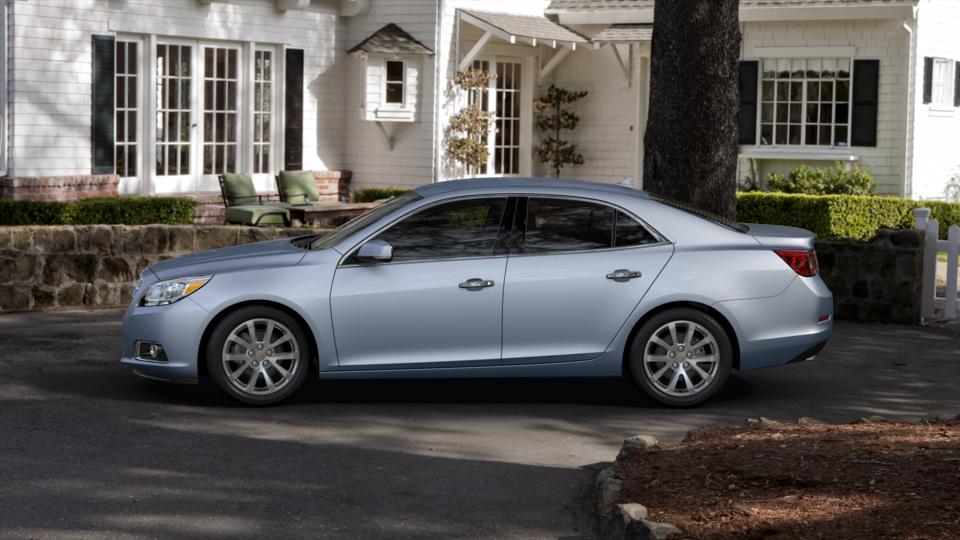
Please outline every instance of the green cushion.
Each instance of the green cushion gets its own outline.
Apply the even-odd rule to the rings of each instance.
[[[285,225],[289,220],[289,212],[285,209],[278,206],[264,205],[240,205],[227,207],[225,213],[226,222],[230,223],[250,225],[272,225],[276,224]]]
[[[319,200],[319,194],[315,185],[314,176],[311,172],[292,172],[282,171],[279,175],[279,181],[282,197],[286,202],[295,203],[304,203],[315,202]]]
[[[250,204],[256,204],[258,201],[257,193],[250,175],[246,173],[223,173],[223,190],[227,206]]]

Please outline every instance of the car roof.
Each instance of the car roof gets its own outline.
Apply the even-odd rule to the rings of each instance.
[[[488,190],[492,192],[502,189],[527,188],[558,188],[618,194],[647,199],[648,195],[643,191],[630,187],[591,181],[528,177],[497,177],[493,178],[464,179],[439,182],[422,186],[415,190],[420,196],[429,197],[465,190]]]

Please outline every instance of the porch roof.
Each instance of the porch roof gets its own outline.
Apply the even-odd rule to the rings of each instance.
[[[587,38],[543,16],[531,16],[469,10],[459,10],[461,20],[469,23],[512,43],[516,42],[518,38],[533,41],[539,41],[553,44],[560,43],[572,45],[590,43]]]
[[[360,52],[367,53],[402,54],[432,55],[433,51],[414,38],[394,23],[390,23],[379,30],[349,50],[348,53],[356,53]]]
[[[652,40],[653,29],[651,24],[614,24],[605,29],[591,39],[595,44],[614,43],[628,43]]]
[[[546,13],[573,12],[612,11],[650,8],[654,7],[654,0],[551,0]],[[915,0],[740,0],[740,6],[745,7],[823,7],[874,6],[915,4]]]

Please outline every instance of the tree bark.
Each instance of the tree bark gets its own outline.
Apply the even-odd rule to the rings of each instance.
[[[738,0],[656,0],[651,59],[649,110],[644,142],[644,188],[648,191],[681,201],[730,219],[735,218],[736,208],[739,97],[738,82],[738,65],[741,43],[738,15]]]

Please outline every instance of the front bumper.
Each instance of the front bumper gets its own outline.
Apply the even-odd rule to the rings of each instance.
[[[736,326],[740,347],[740,371],[776,366],[809,359],[822,349],[832,333],[833,319],[833,296],[818,275],[810,278],[797,277],[783,293],[774,297],[720,302],[715,306]]]
[[[189,297],[168,306],[147,307],[131,306],[123,317],[123,332],[124,351],[121,363],[130,367],[138,374],[148,378],[172,381],[189,381],[198,379],[199,346],[210,315],[207,311]],[[162,362],[143,360],[136,357],[135,345],[136,341],[148,341],[162,344],[168,361]]]

